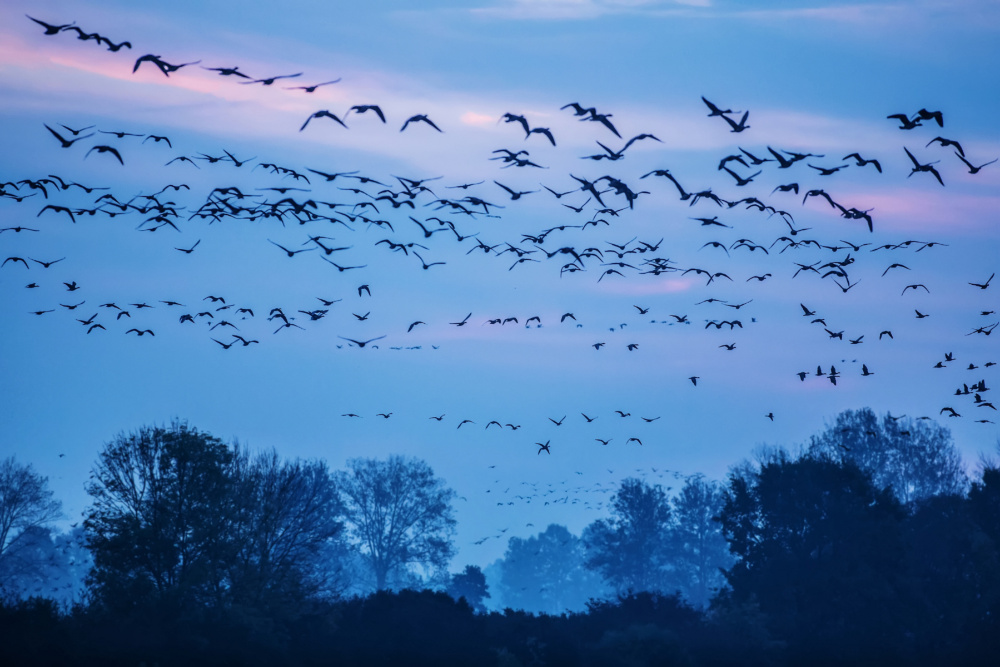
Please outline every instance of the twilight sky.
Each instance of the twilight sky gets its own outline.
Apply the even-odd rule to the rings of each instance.
[[[996,412],[955,389],[995,380],[997,283],[980,290],[1000,264],[1000,162],[971,175],[952,140],[975,168],[1000,156],[995,110],[1000,98],[1000,6],[995,2],[757,2],[556,0],[459,2],[173,2],[146,8],[127,2],[10,1],[0,6],[0,182],[0,261],[0,283],[0,454],[14,453],[47,476],[73,522],[88,502],[82,487],[101,446],[118,432],[180,418],[219,437],[295,457],[323,457],[336,469],[348,459],[401,453],[425,459],[459,493],[456,569],[500,557],[509,536],[532,534],[557,521],[576,532],[601,515],[609,492],[630,474],[678,488],[673,472],[718,477],[761,444],[797,446],[842,410],[862,407],[945,422],[970,466],[997,442]],[[72,30],[50,35],[24,15],[132,44],[114,53]],[[709,114],[701,96],[728,110],[735,124],[749,111],[744,132]],[[614,129],[573,116],[572,101],[606,114]],[[822,190],[844,208],[870,212],[873,223],[847,218],[811,190]],[[556,143],[500,120],[507,112],[550,132]],[[907,131],[889,114],[943,113]],[[726,202],[687,198],[659,170],[668,170],[687,193],[710,191]],[[53,175],[98,190],[27,184]],[[183,67],[168,76],[138,57],[148,54]],[[781,168],[769,148],[787,160],[794,153],[815,155]],[[940,173],[917,172],[905,149]],[[378,105],[386,117],[351,111],[354,105]],[[45,125],[66,139],[93,134],[64,149]],[[502,148],[535,165],[499,161]],[[596,188],[603,204],[580,186],[605,176]],[[877,159],[882,172],[843,156]],[[248,80],[204,68],[237,68]],[[302,73],[267,85],[247,81]],[[840,373],[835,386],[816,368]]]

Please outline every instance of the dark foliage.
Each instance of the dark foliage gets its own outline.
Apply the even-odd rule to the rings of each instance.
[[[995,664],[1000,647],[1000,469],[989,462],[968,486],[908,484],[908,497],[900,497],[899,485],[874,478],[861,462],[814,447],[797,458],[779,450],[733,471],[718,505],[718,488],[692,482],[686,500],[670,502],[659,488],[628,479],[615,499],[614,515],[589,532],[595,567],[625,592],[613,599],[592,599],[580,613],[552,615],[513,610],[484,614],[482,603],[489,594],[483,572],[472,566],[442,582],[443,591],[381,590],[366,597],[337,598],[324,569],[330,554],[343,553],[340,498],[322,462],[283,462],[272,454],[254,458],[196,431],[177,425],[121,437],[107,447],[97,468],[88,528],[97,567],[91,581],[92,604],[68,609],[47,598],[0,600],[0,663],[22,665],[377,665],[656,665]],[[664,587],[677,575],[700,584],[703,598],[714,551],[717,524],[733,557],[725,573],[728,583],[705,610],[697,596],[633,590],[638,585]],[[542,533],[561,547],[580,540],[558,525]],[[428,470],[423,487],[446,505],[449,494]],[[44,532],[28,535],[39,548],[56,544]],[[405,554],[424,554],[419,540],[405,543]],[[925,471],[921,479],[962,479]],[[653,555],[649,564],[636,565],[641,554]]]

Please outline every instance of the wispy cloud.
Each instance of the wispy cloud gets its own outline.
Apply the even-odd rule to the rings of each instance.
[[[583,20],[594,19],[617,14],[631,14],[658,9],[684,7],[707,7],[711,5],[711,0],[506,0],[497,5],[472,9],[473,14],[486,17],[513,20]]]
[[[705,19],[738,19],[765,22],[811,22],[815,24],[830,22],[870,31],[879,30],[887,26],[919,25],[931,27],[945,21],[973,29],[990,30],[1000,26],[1000,4],[987,0],[959,0],[955,2],[939,0],[918,0],[911,2],[840,3],[833,0],[823,2],[755,3],[753,8],[746,8],[748,3],[720,0],[500,0],[494,4],[469,10],[473,15],[511,20],[591,20],[618,15],[628,15],[665,18],[686,17]]]

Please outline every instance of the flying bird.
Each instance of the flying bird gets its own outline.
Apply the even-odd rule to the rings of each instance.
[[[92,151],[97,150],[99,154],[108,153],[113,156],[124,166],[123,160],[118,150],[113,147],[105,145],[95,145],[85,154],[85,159]]]
[[[959,155],[956,151],[955,155],[965,164],[968,169],[968,173],[972,175],[976,174],[984,167],[997,162],[1000,158],[994,159],[981,165],[975,166],[967,160],[963,155]]]
[[[240,83],[244,85],[249,85],[257,83],[260,83],[266,86],[272,85],[276,80],[290,78],[295,78],[301,76],[302,72],[290,75],[280,75],[267,78],[257,79]]]
[[[908,177],[913,175],[914,173],[923,172],[931,173],[943,187],[944,185],[941,175],[933,166],[937,161],[925,164],[921,164],[909,150],[904,146],[904,150],[914,165]]]
[[[75,136],[75,139],[68,140],[61,136],[61,135],[46,124],[43,124],[46,129],[58,140],[60,141],[62,148],[70,148],[75,142],[94,136],[94,133],[82,136]]]
[[[410,117],[405,121],[400,130],[400,132],[404,131],[411,122],[424,122],[439,132],[443,132],[436,124],[425,115],[419,114]]]
[[[983,290],[987,289],[992,279],[995,275],[995,273],[989,277],[985,283],[981,284],[969,282],[971,286],[977,287]]]
[[[374,112],[382,122],[384,125],[386,122],[386,118],[381,108],[376,105],[354,105],[344,114],[345,118],[352,110],[357,114],[362,114],[369,111]]]
[[[301,127],[299,131],[303,131],[312,119],[317,118],[322,118],[324,117],[329,118],[336,122],[346,129],[348,129],[346,125],[339,117],[327,110],[319,110],[308,117]],[[333,178],[329,178],[326,180],[333,180]],[[313,172],[317,174],[321,172]],[[309,171],[314,171],[310,169]]]
[[[70,28],[75,25],[75,21],[69,24],[57,25],[50,24],[25,14],[25,16],[37,24],[43,27],[45,30],[44,34],[50,36],[55,35],[62,31]]]
[[[720,116],[730,125],[732,133],[739,133],[749,128],[750,126],[746,124],[748,119],[749,111],[745,111],[739,123],[724,115]]]
[[[313,93],[318,88],[322,86],[333,84],[340,82],[342,78],[338,78],[338,79],[308,86],[303,86],[289,87],[285,90],[303,90],[307,93]]]
[[[160,69],[163,74],[168,77],[170,73],[173,73],[184,67],[200,63],[200,60],[177,65],[173,65],[164,61],[157,55],[148,54],[141,57],[136,60],[133,69],[134,74],[144,62],[150,62]]]
[[[342,339],[355,344],[360,348],[364,348],[368,344],[386,337],[386,334],[381,336],[363,341],[356,340],[339,336],[337,337]]]

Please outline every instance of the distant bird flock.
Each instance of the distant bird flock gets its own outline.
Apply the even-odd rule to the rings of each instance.
[[[916,325],[930,314],[918,299],[936,288],[917,277],[905,258],[947,245],[931,238],[875,245],[863,239],[878,228],[878,211],[837,195],[837,177],[847,170],[864,170],[872,179],[887,178],[890,164],[938,189],[956,169],[973,176],[997,161],[956,139],[919,134],[944,132],[943,112],[924,109],[887,115],[898,124],[903,139],[897,153],[872,156],[861,150],[839,157],[763,145],[719,157],[717,182],[696,184],[667,165],[626,177],[620,169],[634,150],[651,151],[665,143],[648,131],[625,139],[615,114],[573,101],[553,111],[593,128],[598,152],[577,155],[581,169],[559,174],[521,145],[561,151],[559,135],[550,127],[533,126],[527,113],[506,112],[496,120],[512,130],[513,146],[498,147],[483,158],[495,175],[470,183],[445,174],[413,177],[330,170],[320,165],[279,164],[228,151],[187,150],[165,134],[116,127],[78,126],[71,117],[42,119],[37,138],[63,148],[66,162],[103,161],[128,170],[133,154],[162,154],[162,188],[147,195],[104,183],[77,183],[55,174],[9,174],[15,165],[8,161],[0,188],[0,213],[9,224],[0,228],[3,288],[22,289],[58,288],[62,298],[43,298],[29,314],[92,336],[134,336],[151,342],[174,333],[151,320],[150,311],[170,311],[175,327],[199,329],[220,354],[248,353],[269,340],[335,320],[336,349],[426,351],[442,345],[410,342],[417,333],[467,327],[560,327],[573,330],[582,354],[607,354],[612,345],[637,356],[645,351],[638,341],[621,338],[630,322],[697,328],[729,337],[711,342],[720,354],[740,354],[740,334],[755,323],[755,299],[695,298],[680,312],[667,312],[651,303],[623,303],[619,323],[593,322],[580,307],[555,318],[535,312],[484,313],[462,306],[446,321],[403,320],[376,332],[362,328],[373,312],[358,302],[377,303],[378,276],[365,271],[370,252],[384,253],[417,279],[467,255],[514,272],[541,263],[552,280],[627,281],[692,278],[723,293],[733,285],[765,291],[780,280],[811,280],[838,293],[854,295],[863,271],[867,282],[907,276],[898,286]],[[205,285],[204,294],[150,294],[146,300],[127,302],[96,290],[72,271],[72,257],[30,256],[18,250],[18,239],[34,234],[58,236],[60,224],[85,224],[89,218],[128,221],[137,232],[155,233],[179,264],[205,250],[197,231],[214,224],[259,223],[269,225],[268,249],[295,262],[311,262],[354,283],[342,294],[297,295],[293,304],[239,303]],[[401,113],[364,102],[341,113],[321,108],[302,120],[299,133],[348,131],[352,114],[406,133],[424,132],[448,142],[449,126],[423,113]],[[608,240],[644,211],[644,202],[670,197],[687,204],[692,214],[679,224],[702,228],[704,236],[693,248],[671,245],[667,224],[661,238]],[[985,371],[996,364],[986,358],[958,361],[944,351],[939,359],[926,360],[928,369],[963,363],[970,375],[938,415],[992,423]],[[132,73],[154,67],[170,78],[200,68],[244,85],[308,82],[283,89],[308,94],[341,79],[310,83],[301,72],[256,78],[234,66],[206,66],[199,60],[174,64],[168,56],[144,54],[131,61]],[[844,349],[892,344],[898,334],[874,322],[840,323],[806,303],[789,315]],[[28,17],[49,37],[93,42],[127,60],[133,46],[75,26]],[[543,199],[561,213],[549,226],[511,237],[497,221],[513,219]],[[703,98],[711,128],[749,138],[753,117]],[[825,361],[814,368],[785,369],[789,377],[836,384],[848,371]],[[967,336],[989,337],[1000,322],[986,300]],[[250,190],[231,184],[238,171],[267,173],[271,185]],[[798,209],[834,218],[822,234],[795,222]],[[968,275],[968,289],[988,296],[994,274]],[[730,268],[736,253],[754,258],[759,269],[742,276]],[[876,355],[849,371],[865,379],[879,374]],[[761,175],[787,174],[776,188],[752,193]],[[697,392],[709,378],[676,377],[677,385]],[[737,214],[759,216],[753,235],[739,228]],[[520,425],[492,420],[483,427],[516,430]],[[554,454],[548,440],[535,443],[538,455]],[[747,193],[737,198],[719,196],[714,187]],[[477,426],[476,420],[455,418],[456,428]],[[378,415],[343,414],[345,418],[393,416],[389,409]],[[642,440],[634,435],[621,443],[641,447]],[[760,414],[774,422],[777,410]],[[602,446],[617,438],[594,438]],[[446,415],[421,417],[443,422]],[[587,424],[599,418],[581,413]]]

